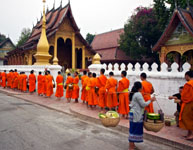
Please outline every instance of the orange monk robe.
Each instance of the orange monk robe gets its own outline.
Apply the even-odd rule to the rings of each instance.
[[[67,84],[66,93],[66,98],[72,98],[72,91],[74,90],[69,89],[68,85],[71,84],[73,84],[73,79],[74,81],[73,77],[69,76],[68,76],[66,80],[66,86]]]
[[[79,77],[77,75],[73,80],[73,88],[72,95],[72,99],[78,99],[79,97],[79,84],[78,86],[79,81]]]
[[[107,79],[105,75],[100,75],[97,79],[97,86],[99,89],[99,93],[98,91],[99,95],[99,104],[98,105],[102,108],[104,108],[106,105],[106,97],[107,93],[106,95],[106,89],[105,88]]]
[[[42,78],[42,82],[43,88],[42,86],[43,90],[43,94],[46,95],[47,88],[46,85],[46,76],[48,75],[44,75]]]
[[[0,73],[0,87],[2,83],[2,79],[1,72]]]
[[[112,77],[111,77],[107,80],[105,88],[107,89],[107,107],[110,108],[116,107],[118,104],[116,89],[117,85],[117,80]]]
[[[28,82],[29,80],[29,92],[34,92],[36,87],[36,76],[34,74],[30,74],[29,77]]]
[[[7,87],[10,87],[10,72],[9,72],[6,77],[7,83]]]
[[[23,92],[27,91],[27,75],[26,74],[22,74],[21,79],[22,77],[22,91],[25,91]]]
[[[181,110],[179,118],[179,121],[180,119],[179,124],[180,128],[187,130],[189,130],[193,131],[193,80],[188,81],[184,86],[181,94],[182,105],[181,106]]]
[[[89,79],[88,82],[87,86],[88,88],[87,93],[88,97],[87,95],[88,105],[98,105],[98,96],[95,91],[95,87],[97,86],[97,78],[93,78],[93,77]]]
[[[117,91],[120,92],[119,97],[119,105],[118,112],[123,115],[127,115],[129,112],[129,95],[128,91],[129,85],[129,80],[125,77],[123,78],[119,81],[119,83]]]
[[[38,81],[38,93],[39,95],[44,93],[44,92],[43,86],[44,88],[43,83],[42,79],[43,81],[43,76],[42,75],[38,75],[37,79]]]
[[[86,86],[85,87],[86,83],[85,85],[84,82],[88,77],[89,76],[83,75],[81,78],[82,89],[81,94],[81,100],[85,101],[86,99],[86,88],[85,90]]]
[[[14,79],[13,84],[13,88],[18,88],[18,78],[19,74],[16,72],[14,72]]]
[[[88,102],[88,94],[87,89],[88,91],[87,86],[89,82],[90,78],[88,76],[86,77],[85,77],[83,82],[82,91],[81,99],[86,102]]]
[[[52,80],[53,82],[53,77],[51,75],[47,75],[46,78],[46,90],[47,88],[46,92],[46,96],[49,97],[53,94],[53,85]]]
[[[22,74],[20,74],[18,78],[18,86],[19,88],[18,89],[22,91],[23,85],[22,78]]]
[[[11,87],[13,90],[14,86],[15,74],[15,72],[11,72]]]
[[[142,93],[143,97],[146,102],[151,99],[151,94],[153,90],[153,87],[151,83],[147,81],[142,81]],[[146,105],[145,110],[147,110],[147,112],[152,113],[154,113],[153,104],[153,102],[152,102],[147,106]]]
[[[64,80],[62,75],[58,75],[56,79],[56,82],[57,84],[55,96],[60,98],[61,97],[63,96],[63,80]]]
[[[2,81],[2,85],[1,83],[2,87],[6,87],[6,73],[4,72],[1,73]]]

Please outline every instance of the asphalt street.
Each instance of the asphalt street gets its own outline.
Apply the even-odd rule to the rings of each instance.
[[[0,92],[0,150],[128,150],[128,133],[123,134],[118,132],[90,122],[86,122],[75,117],[71,115],[65,114],[39,106],[11,96]],[[173,149],[164,145],[157,144],[150,141],[146,141],[141,144],[137,144],[138,149],[143,150],[171,150]]]

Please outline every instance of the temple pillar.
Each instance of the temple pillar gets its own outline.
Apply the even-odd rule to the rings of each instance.
[[[75,69],[75,33],[73,33],[72,36],[72,68]]]
[[[163,63],[165,62],[166,58],[166,47],[162,47],[161,49],[160,56],[160,62]]]
[[[53,65],[58,65],[57,51],[57,36],[55,36],[55,43],[54,48],[54,52]]]
[[[85,69],[86,64],[85,63],[85,46],[83,46],[82,49],[82,69]]]
[[[32,65],[32,52],[29,52],[28,57],[28,65]]]

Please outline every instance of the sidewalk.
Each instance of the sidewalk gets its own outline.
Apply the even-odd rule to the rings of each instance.
[[[84,120],[91,121],[98,124],[101,124],[99,119],[98,117],[99,109],[93,110],[87,108],[86,105],[81,102],[79,103],[74,103],[74,101],[70,102],[72,103],[67,103],[64,97],[59,101],[56,101],[56,99],[53,95],[51,98],[46,98],[39,96],[36,94],[31,95],[28,93],[23,93],[11,90],[12,89],[4,89],[0,86],[0,92],[3,92],[11,96],[19,98],[29,102],[31,102],[57,111],[71,115],[74,115]],[[169,127],[165,126],[160,132],[156,133],[147,131],[144,128],[144,138],[150,140],[154,142],[163,143],[163,144],[171,146],[171,147],[185,150],[189,150],[193,149],[193,141],[188,141],[181,137],[185,135],[186,135],[186,131],[182,130],[181,129],[174,126]],[[129,121],[125,119],[121,119],[120,123],[119,124],[116,128],[111,128],[125,133],[128,133],[129,127]]]

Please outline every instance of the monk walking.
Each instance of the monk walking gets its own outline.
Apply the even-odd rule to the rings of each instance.
[[[142,81],[142,93],[143,97],[146,102],[150,99],[151,99],[151,94],[155,93],[154,92],[154,89],[152,85],[149,81],[146,80],[147,76],[146,73],[141,73],[140,77]],[[145,111],[146,109],[148,113],[154,113],[153,104],[153,102],[152,102],[147,106],[145,107]]]
[[[18,77],[19,75],[16,68],[14,71],[14,76],[13,87],[15,91],[18,87]]]
[[[23,92],[27,92],[27,76],[24,71],[21,76],[22,84],[22,90]]]
[[[36,76],[34,74],[34,70],[31,70],[28,81],[29,81],[29,91],[31,94],[35,91],[36,85]]]
[[[43,84],[43,77],[40,71],[39,74],[37,78],[38,82],[38,96],[42,96],[44,92],[43,87],[44,87]]]
[[[82,89],[81,92],[81,99],[83,102],[84,103],[85,103],[86,97],[86,88],[85,90],[86,86],[84,85],[87,85],[83,83],[86,81],[87,78],[88,80],[87,71],[83,71],[83,76],[81,78]]]
[[[92,73],[94,74],[90,75],[90,77],[89,81],[87,85],[88,90],[87,93],[88,105],[91,109],[97,105],[98,105],[98,96],[96,92],[97,81],[96,74],[97,73]]]
[[[6,86],[6,70],[3,70],[5,71],[1,73],[2,80],[2,84],[1,84],[4,89]]]
[[[111,110],[113,109],[111,108],[116,108],[118,105],[117,95],[116,91],[117,85],[117,81],[114,77],[113,79],[114,73],[112,72],[110,72],[109,75],[110,78],[108,79],[106,84],[107,94],[107,107]]]
[[[66,76],[68,76],[66,80],[66,94],[67,102],[69,103],[71,101],[73,88],[73,80],[74,80],[70,73],[68,73],[68,75]]]
[[[46,79],[46,89],[47,87],[46,93],[46,97],[49,98],[50,98],[53,93],[53,85],[52,80],[53,82],[53,78],[50,74],[50,71],[47,71],[48,76],[47,74]]]
[[[179,119],[179,124],[180,128],[187,130],[188,130],[188,133],[186,137],[187,140],[193,140],[193,71],[189,71],[185,73],[185,78],[187,81],[187,82],[184,86],[181,94],[181,98],[182,102],[180,114]]]
[[[60,100],[63,95],[63,87],[64,81],[63,76],[62,76],[60,71],[59,70],[58,75],[56,79],[56,84],[57,84],[55,96],[57,97],[57,100]]]
[[[106,91],[105,87],[107,79],[107,77],[103,74],[105,73],[105,69],[101,69],[100,72],[100,76],[96,79],[98,79],[97,82],[97,86],[99,89],[99,108],[100,106],[102,111],[106,106]]]
[[[79,84],[79,79],[78,72],[75,72],[74,75],[75,76],[73,80],[73,88],[72,95],[72,99],[75,99],[75,103],[78,103],[79,93],[79,87],[78,82]]]
[[[122,117],[124,117],[128,118],[129,108],[129,95],[128,90],[130,82],[129,81],[126,77],[127,76],[127,72],[126,71],[122,71],[121,74],[122,79],[119,82],[118,88],[117,90],[119,93],[119,105],[118,112],[124,116]]]
[[[45,73],[42,79],[43,89],[43,93],[46,97],[47,86],[46,88],[46,78],[48,74],[47,75],[47,71],[45,71]]]

